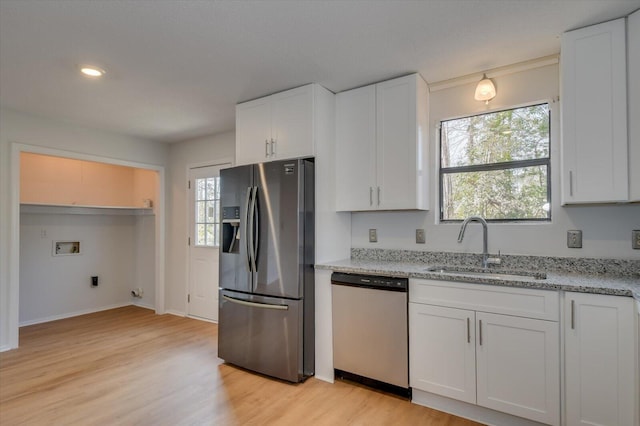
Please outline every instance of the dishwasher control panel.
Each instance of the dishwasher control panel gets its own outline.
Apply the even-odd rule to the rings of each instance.
[[[331,280],[332,284],[337,285],[341,285],[361,287],[371,288],[383,290],[400,291],[406,292],[408,288],[408,278],[402,278],[379,276],[341,273],[339,272],[333,272]]]

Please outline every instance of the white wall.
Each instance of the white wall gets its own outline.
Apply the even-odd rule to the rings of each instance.
[[[11,229],[11,224],[14,207],[11,203],[12,185],[11,179],[12,171],[17,165],[11,163],[11,143],[25,144],[82,154],[157,166],[165,166],[169,149],[165,145],[136,138],[98,131],[73,125],[24,114],[1,108],[0,113],[0,351],[17,345],[17,305],[18,298],[10,285],[11,278],[17,276],[20,271],[10,267],[16,263],[10,252],[13,242],[19,233]]]
[[[440,120],[543,101],[550,102],[551,120],[552,223],[534,224],[497,223],[489,225],[489,251],[495,253],[538,255],[576,257],[594,257],[636,259],[640,258],[640,250],[631,250],[631,230],[640,228],[640,205],[579,206],[561,207],[560,202],[559,102],[553,102],[559,95],[559,68],[557,64],[494,78],[498,95],[487,106],[473,99],[475,83],[434,91],[430,95],[430,163],[431,173],[430,204],[433,208],[427,212],[377,212],[352,214],[352,246],[360,248],[385,248],[429,251],[482,252],[482,235],[480,225],[471,225],[462,244],[456,243],[460,224],[437,224],[438,208],[438,178],[436,171],[438,135],[437,127]],[[583,249],[567,249],[566,244],[566,230],[581,229],[583,233]],[[416,228],[424,228],[426,233],[426,244],[415,244],[415,232]],[[368,243],[368,228],[378,228],[378,243]]]
[[[20,325],[30,324],[122,305],[130,304],[130,291],[136,280],[136,220],[135,216],[109,215],[39,214],[23,214],[20,221],[20,286],[19,317]],[[81,254],[76,255],[52,256],[53,241],[80,241]],[[99,276],[99,285],[92,288],[90,277],[95,275]]]
[[[155,215],[142,215],[140,216],[135,216],[134,237],[134,259],[136,267],[134,269],[134,280],[128,288],[127,294],[130,295],[130,291],[134,288],[141,288],[144,295],[140,298],[128,297],[130,302],[137,305],[152,309],[156,309],[156,292],[155,285],[156,281],[155,266],[155,254],[154,249],[156,241],[155,222]]]
[[[187,175],[189,167],[216,164],[235,159],[235,131],[221,134],[199,138],[171,145],[169,152],[169,171],[167,179],[168,202],[167,221],[167,258],[166,293],[166,306],[168,311],[179,314],[185,314],[187,310],[186,306],[187,284],[187,268],[188,204]]]

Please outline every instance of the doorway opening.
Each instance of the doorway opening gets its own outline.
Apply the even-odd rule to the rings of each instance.
[[[18,348],[20,326],[42,322],[133,304],[153,309],[159,314],[164,313],[164,167],[83,154],[36,146],[13,143],[12,148],[10,233],[11,238],[9,298],[9,348]],[[73,242],[80,253],[55,257],[56,242]],[[132,288],[143,288],[144,298],[132,298]],[[145,266],[137,269],[136,261]]]

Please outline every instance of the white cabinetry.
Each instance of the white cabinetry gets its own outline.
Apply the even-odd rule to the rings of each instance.
[[[560,381],[559,376],[559,323],[549,321],[478,312],[476,317],[477,335],[476,339],[477,377],[477,404],[481,406],[552,425],[559,424]]]
[[[628,87],[629,151],[629,171],[630,193],[630,201],[640,201],[640,155],[640,120],[637,118],[640,117],[640,9],[627,17],[627,43]]]
[[[558,322],[559,310],[558,293],[548,291],[511,288],[415,279],[410,281],[409,325],[410,343],[410,384],[413,388],[547,424],[558,425],[560,420],[560,374],[559,327]]]
[[[475,341],[475,312],[471,311],[416,303],[409,303],[410,342],[410,386],[416,388],[470,403],[476,403],[476,364]]]
[[[323,126],[317,122],[322,119],[321,115],[322,103],[331,102],[332,94],[317,84],[311,84],[262,98],[236,105],[236,164],[248,164],[283,159],[314,156],[317,133],[316,128]]]
[[[634,299],[627,297],[574,293],[565,293],[565,363],[566,385],[566,425],[605,425],[612,426],[637,425],[639,419],[635,418],[639,397],[637,393],[636,348],[634,322]]]
[[[338,211],[352,211],[374,209],[374,196],[373,192],[376,182],[376,85],[368,86],[336,94],[336,206]]]
[[[629,200],[628,187],[627,92],[627,79],[625,33],[625,18],[568,32],[562,35],[561,61],[562,109],[562,204],[616,202]]]
[[[337,171],[336,206],[338,211],[392,210],[428,210],[428,112],[428,87],[418,73],[407,76],[339,93],[336,97],[336,124],[337,138],[336,157]]]

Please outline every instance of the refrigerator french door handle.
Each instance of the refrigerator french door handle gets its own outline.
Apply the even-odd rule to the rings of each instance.
[[[251,250],[250,258],[251,266],[253,272],[257,272],[256,257],[257,259],[257,241],[259,238],[258,230],[257,205],[257,193],[258,189],[255,185],[252,189],[251,205],[250,209],[251,213],[251,218],[249,226],[251,230],[251,237],[249,242]]]
[[[282,310],[287,310],[290,308],[286,305],[277,305],[261,303],[251,302],[234,298],[224,295],[221,296],[227,301],[245,306],[265,309]]]
[[[245,206],[246,206],[246,224],[244,232],[245,234],[245,244],[247,252],[247,265],[250,272],[253,272],[251,259],[252,259],[252,220],[253,215],[252,214],[251,202],[252,196],[252,187],[248,187]]]
[[[254,264],[253,266],[256,273],[257,271],[258,255],[259,251],[260,235],[259,228],[260,218],[258,200],[258,188],[256,185],[254,193],[254,220],[255,226],[253,238],[254,242],[254,249],[253,258]]]

